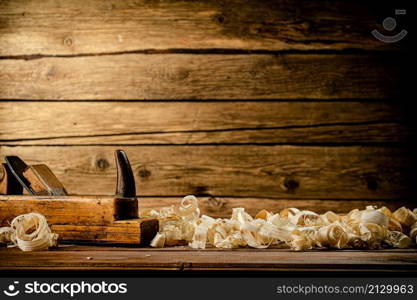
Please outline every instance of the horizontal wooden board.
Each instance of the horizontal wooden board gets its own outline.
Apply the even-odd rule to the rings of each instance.
[[[211,249],[194,251],[186,247],[180,247],[159,249],[139,248],[134,249],[109,247],[73,246],[66,246],[48,251],[22,253],[19,249],[0,248],[1,261],[0,269],[5,270],[124,270],[163,270],[186,271],[213,271],[217,270],[228,271],[238,270],[255,271],[280,271],[327,272],[334,275],[335,272],[412,272],[417,273],[417,254],[415,249],[405,249],[366,251],[345,250],[297,252],[281,249],[243,249],[227,250]]]
[[[328,211],[332,211],[341,214],[345,214],[354,209],[364,209],[370,205],[380,207],[385,206],[393,211],[403,206],[413,209],[417,204],[412,201],[402,200],[334,200],[330,199],[322,200],[286,199],[250,198],[216,197],[198,197],[201,214],[209,215],[213,217],[230,218],[232,213],[232,209],[238,207],[243,207],[250,215],[255,216],[260,210],[264,209],[276,213],[283,209],[291,207],[295,207],[301,210],[310,210],[319,213],[324,213]],[[174,205],[179,205],[182,197],[139,197],[139,213],[145,213],[150,209],[159,209],[163,207]]]
[[[328,199],[396,199],[414,196],[412,185],[413,180],[412,155],[408,149],[393,147],[338,146],[334,147],[298,146],[262,146],[248,145],[226,146],[162,146],[128,146],[124,147],[132,165],[136,179],[138,194],[146,196],[163,196],[195,194],[210,194],[215,196],[254,197]],[[0,146],[0,155],[19,155],[29,164],[47,163],[70,193],[83,194],[113,194],[115,189],[116,175],[114,152],[118,147],[110,146]]]
[[[267,54],[233,55],[163,54],[124,54],[126,55],[59,58],[45,58],[33,60],[0,60],[0,99],[102,100],[133,99],[143,100],[224,99],[298,99],[303,98],[326,99],[343,99],[347,98],[380,99],[401,96],[407,81],[403,70],[408,62],[405,56],[396,55],[328,54],[294,54],[272,55]]]
[[[0,2],[0,56],[41,54],[48,55],[68,55],[88,53],[101,53],[155,49],[159,50],[172,49],[237,49],[260,50],[315,49],[339,49],[354,48],[383,50],[398,46],[398,44],[384,44],[373,37],[370,32],[374,29],[382,30],[381,21],[393,10],[382,11],[381,6],[367,5],[361,1],[306,1],[301,4],[297,1],[228,0],[228,1],[207,0],[191,1],[123,1],[113,0],[109,1],[95,0],[84,1],[4,0]]]
[[[126,103],[114,102],[20,102],[0,102],[0,143],[16,145],[51,144],[57,145],[94,144],[161,144],[260,143],[346,143],[403,142],[410,139],[410,131],[406,124],[405,108],[397,102],[264,102],[130,102]]]

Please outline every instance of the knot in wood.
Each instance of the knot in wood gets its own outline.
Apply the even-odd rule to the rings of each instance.
[[[64,44],[65,45],[69,47],[71,47],[73,45],[73,41],[72,37],[66,37],[63,42]]]
[[[225,18],[224,15],[220,14],[214,16],[214,21],[219,24],[223,24],[225,22]]]
[[[225,205],[225,201],[222,200],[212,196],[205,200],[203,204],[206,210],[209,211],[218,211],[224,207]]]
[[[106,159],[102,158],[96,160],[96,167],[100,170],[104,170],[109,167],[110,164],[109,163]]]
[[[379,186],[379,179],[374,175],[366,175],[365,178],[365,182],[368,190],[373,191],[377,190]]]
[[[147,169],[143,167],[139,169],[138,172],[139,177],[143,178],[147,178],[151,175],[151,171],[150,171]]]
[[[299,182],[296,180],[292,178],[288,177],[286,177],[283,184],[285,188],[286,188],[288,192],[294,192],[299,186]]]

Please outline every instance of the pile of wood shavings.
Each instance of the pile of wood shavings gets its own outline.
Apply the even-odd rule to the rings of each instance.
[[[296,250],[304,250],[324,248],[351,249],[378,249],[386,247],[407,248],[417,243],[417,208],[412,211],[404,207],[399,208],[394,213],[385,207],[377,208],[373,206],[369,206],[364,210],[355,209],[344,215],[340,215],[330,211],[320,215],[311,211],[301,210],[294,208],[285,209],[276,214],[262,209],[254,218],[245,212],[244,208],[233,208],[231,219],[215,218],[200,214],[197,197],[187,195],[178,206],[165,207],[159,210],[147,210],[141,216],[158,218],[160,222],[160,230],[151,242],[151,247],[160,247],[182,245],[187,245],[196,249],[203,249],[209,247],[224,248],[228,249],[242,247],[264,248],[275,247],[290,248]]]

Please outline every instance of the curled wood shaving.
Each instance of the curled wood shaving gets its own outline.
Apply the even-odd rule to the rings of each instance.
[[[415,224],[411,226],[410,231],[410,236],[413,241],[417,244],[417,221]]]
[[[290,217],[291,222],[296,225],[307,226],[305,225],[310,225],[314,226],[317,225],[321,225],[324,223],[320,215],[310,211],[299,211],[299,212],[294,215],[295,216]]]
[[[328,225],[333,223],[339,220],[340,218],[337,214],[331,211],[329,211],[322,215],[321,216],[321,217],[324,222],[324,223]]]
[[[390,231],[387,236],[386,240],[385,241],[390,245],[397,248],[405,248],[409,247],[412,243],[412,242],[411,238],[401,232],[395,231]]]
[[[383,226],[388,226],[389,220],[389,219],[386,215],[381,212],[377,210],[374,210],[370,209],[365,211],[361,214],[361,215],[360,219],[361,223],[370,223],[377,224]]]
[[[345,247],[349,241],[349,237],[346,231],[343,226],[337,223],[333,223],[319,228],[315,237],[315,239],[321,246],[328,247],[337,248],[341,249]]]
[[[7,244],[14,243],[15,239],[14,238],[14,230],[10,227],[1,227],[0,230],[0,244]]]
[[[393,214],[392,213],[387,207],[384,206],[378,209],[378,211],[382,213],[388,217],[389,218],[393,218]]]
[[[23,251],[35,251],[48,249],[50,247],[57,246],[58,234],[52,233],[44,216],[38,213],[30,213],[21,215],[13,219],[11,223],[11,227],[4,227],[0,228],[0,242],[16,245]]]
[[[313,242],[313,241],[307,234],[303,234],[300,232],[296,232],[292,237],[291,241],[288,242],[288,245],[293,249],[297,251],[303,251],[312,249],[314,245]]]
[[[392,217],[392,218],[389,219],[388,228],[388,230],[393,231],[397,231],[402,232],[403,230],[403,229],[399,221]]]
[[[387,246],[401,248],[409,247],[417,237],[417,222],[410,224],[416,217],[414,212],[406,208],[401,208],[393,213],[386,207],[377,208],[369,205],[365,210],[355,209],[344,215],[340,215],[330,211],[320,215],[312,211],[300,210],[296,208],[287,208],[276,214],[263,209],[253,217],[242,208],[233,208],[231,217],[217,219],[204,215],[200,215],[197,198],[193,196],[186,196],[178,206],[165,207],[160,210],[151,210],[144,213],[142,217],[157,217],[160,221],[160,231],[151,242],[151,247],[162,247],[176,245],[188,245],[193,248],[200,249],[211,247],[230,249],[241,247],[265,248],[272,247],[289,247],[295,250],[306,250],[318,248],[331,248],[344,249],[348,248],[369,249],[376,249]],[[403,226],[410,226],[410,237],[404,231]]]
[[[295,216],[300,210],[296,208],[288,208],[281,210],[282,211],[278,214],[283,218],[289,218]]]
[[[408,227],[413,225],[413,224],[417,222],[417,215],[412,211],[411,210],[404,207],[402,207],[398,209],[393,213],[393,217],[398,220],[401,224]]]
[[[150,246],[155,247],[159,247],[157,248],[164,247],[165,242],[166,238],[166,237],[165,233],[157,233],[155,237],[153,239],[150,244]]]

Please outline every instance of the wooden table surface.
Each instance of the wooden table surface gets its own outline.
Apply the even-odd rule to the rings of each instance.
[[[397,249],[360,251],[354,250],[325,250],[302,252],[297,252],[284,249],[264,249],[260,250],[252,249],[221,250],[217,249],[193,250],[187,247],[176,247],[160,249],[146,248],[129,248],[102,246],[85,246],[63,245],[58,248],[47,251],[25,253],[16,248],[0,248],[0,270],[98,270],[181,271],[295,271],[332,272],[336,271],[373,272],[406,272],[417,273],[417,249]]]

